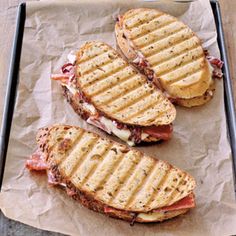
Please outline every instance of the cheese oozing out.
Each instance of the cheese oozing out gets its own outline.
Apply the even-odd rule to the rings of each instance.
[[[96,109],[93,105],[89,103],[84,101],[81,105],[84,106],[82,107],[94,116],[91,116],[86,120],[88,123],[93,125],[105,131],[110,134],[112,133],[122,140],[126,142],[131,146],[135,146],[135,142],[133,140],[129,140],[130,136],[131,136],[131,132],[130,130],[125,128],[123,129],[118,129],[115,123],[111,120],[101,115],[98,117],[96,116],[98,113]],[[75,96],[78,92],[76,88],[75,89],[72,85],[66,84],[61,84],[64,86]],[[149,135],[148,133],[142,132],[141,136],[141,140],[145,140]]]

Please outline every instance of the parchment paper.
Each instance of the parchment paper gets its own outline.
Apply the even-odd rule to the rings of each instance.
[[[192,5],[146,3],[135,1],[97,1],[74,2],[67,1],[27,3],[27,13],[20,70],[20,78],[8,151],[3,185],[0,197],[0,208],[7,217],[39,228],[74,235],[198,235],[229,235],[236,234],[236,206],[233,191],[233,183],[231,159],[231,154],[227,136],[223,92],[223,81],[217,81],[217,88],[215,96],[212,101],[202,107],[189,109],[177,107],[177,118],[174,124],[174,134],[171,141],[139,148],[147,153],[169,162],[191,173],[197,180],[196,197],[197,207],[184,216],[159,224],[136,224],[133,228],[126,222],[110,218],[87,209],[68,197],[62,190],[48,186],[46,175],[30,174],[24,167],[25,161],[36,148],[35,137],[37,129],[48,124],[61,123],[77,125],[104,135],[103,132],[87,124],[78,117],[62,95],[60,87],[58,83],[49,79],[52,72],[58,72],[60,67],[66,60],[67,54],[73,49],[77,48],[86,41],[93,40],[102,40],[115,46],[114,30],[115,18],[119,13],[138,6],[155,7],[180,17],[187,24],[198,34],[212,55],[219,56],[219,51],[216,42],[216,32],[209,2],[204,0],[190,4]]]

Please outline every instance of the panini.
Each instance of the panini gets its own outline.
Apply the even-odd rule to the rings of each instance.
[[[214,57],[215,63],[207,59],[200,40],[190,28],[176,18],[172,16],[155,9],[134,9],[127,12],[122,16],[121,15],[115,27],[117,42],[119,47],[128,60],[138,68],[160,89],[162,89],[171,100],[180,105],[189,107],[202,105],[209,101],[213,97],[214,91],[214,82],[213,78],[222,78],[222,73],[215,73],[215,70],[219,70],[222,66],[222,62]]]
[[[104,138],[99,137],[98,135],[84,130],[78,127],[63,125],[55,125],[39,129],[36,137],[38,149],[26,163],[26,167],[31,170],[35,170],[39,171],[46,170],[48,175],[48,179],[50,184],[61,186],[72,197],[86,207],[95,211],[100,212],[112,217],[119,218],[132,222],[149,222],[162,221],[182,214],[195,206],[195,203],[193,191],[195,187],[195,180],[187,173],[165,162],[146,155],[138,151]]]
[[[174,107],[160,90],[156,89],[154,85],[148,82],[145,77],[132,66],[127,63],[115,50],[106,44],[101,42],[88,42],[83,46],[75,54],[70,54],[68,58],[73,60],[69,63],[65,64],[62,68],[62,74],[57,75],[52,75],[52,79],[60,81],[63,88],[64,94],[76,112],[89,123],[98,127],[110,134],[113,134],[125,141],[130,145],[134,145],[135,143],[156,141],[161,140],[167,140],[171,137],[172,129],[172,123],[176,115],[176,111]]]

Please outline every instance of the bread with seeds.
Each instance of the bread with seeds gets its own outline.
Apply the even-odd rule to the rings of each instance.
[[[73,54],[69,55],[70,62],[66,64],[62,67],[62,73],[52,75],[52,79],[59,80],[63,88],[64,94],[76,112],[89,123],[105,131],[110,134],[113,134],[131,145],[142,142],[146,142],[162,140],[167,140],[171,137],[172,129],[172,123],[175,119],[176,113],[175,107],[171,103],[163,94],[160,90],[156,89],[154,85],[146,80],[146,77],[139,72],[119,55],[115,50],[108,45],[102,42],[88,42]]]
[[[202,47],[201,41],[193,31],[186,25],[175,17],[155,9],[150,9],[140,8],[130,10],[119,17],[119,21],[116,23],[115,28],[117,43],[119,47],[128,60],[146,75],[148,79],[154,83],[158,88],[164,91],[171,101],[183,106],[189,107],[202,105],[211,100],[214,94],[214,90],[211,85],[215,83],[214,78],[223,77],[220,70],[222,66],[222,62],[218,59],[206,56],[205,51]]]
[[[112,217],[119,218],[132,222],[153,222],[166,220],[185,213],[196,205],[193,192],[196,184],[194,178],[187,173],[165,162],[146,155],[136,150],[112,141],[106,138],[102,138],[96,134],[77,127],[65,125],[53,125],[39,130],[36,138],[38,147],[37,150],[26,163],[26,167],[31,170],[41,171],[46,170],[49,183],[55,185],[60,186],[72,197],[86,207],[93,210],[107,215]]]

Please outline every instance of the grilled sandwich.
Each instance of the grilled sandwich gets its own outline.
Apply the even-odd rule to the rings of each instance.
[[[79,115],[89,123],[98,127],[110,134],[113,134],[131,145],[142,142],[151,142],[161,140],[167,140],[171,137],[172,129],[172,123],[176,115],[176,110],[169,100],[165,97],[161,91],[156,89],[154,85],[148,82],[145,77],[132,66],[127,63],[115,50],[106,44],[101,42],[88,42],[76,52],[68,56],[69,62],[62,67],[62,74],[52,74],[52,79],[59,80],[63,88],[64,94],[68,101]]]
[[[63,125],[54,125],[52,126],[43,128],[38,131],[36,138],[38,149],[26,163],[26,167],[30,170],[42,171],[46,170],[48,176],[48,180],[51,185],[59,186],[65,190],[69,196],[76,200],[86,207],[109,216],[133,222],[154,222],[166,220],[185,213],[190,209],[195,207],[195,200],[193,192],[196,184],[194,179],[187,173],[165,162],[146,155],[136,150],[99,136],[78,127]]]
[[[214,79],[222,77],[221,69],[223,64],[221,61],[206,54],[202,47],[200,39],[197,36],[190,28],[176,18],[172,16],[155,9],[133,9],[120,16],[115,26],[116,37],[118,46],[129,61],[145,74],[149,80],[153,82],[159,89],[163,90],[170,99],[177,104],[187,107],[197,106],[202,105],[209,101],[213,96],[215,90]]]

